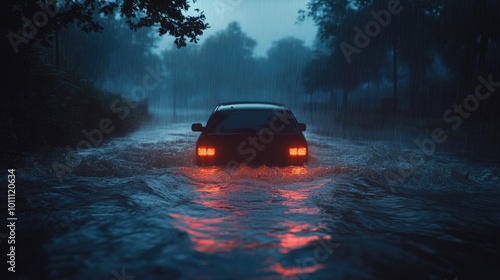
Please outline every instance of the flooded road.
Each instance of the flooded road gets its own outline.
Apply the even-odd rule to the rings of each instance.
[[[234,170],[219,168],[199,168],[194,165],[194,144],[199,134],[190,131],[190,124],[146,127],[126,137],[114,139],[96,148],[78,151],[78,165],[59,182],[51,168],[54,160],[63,156],[63,151],[26,158],[26,167],[18,170],[18,210],[19,276],[29,279],[372,279],[487,279],[499,277],[500,268],[495,260],[500,252],[500,171],[499,166],[474,164],[444,155],[435,155],[416,167],[403,162],[412,153],[418,152],[417,147],[400,143],[377,141],[350,141],[306,132],[311,154],[310,162],[304,167],[240,167]],[[403,181],[387,181],[386,171],[411,170]]]

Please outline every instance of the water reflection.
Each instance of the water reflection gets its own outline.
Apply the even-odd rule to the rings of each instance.
[[[229,252],[236,248],[255,248],[264,247],[265,245],[258,242],[246,242],[237,238],[237,233],[239,230],[243,230],[232,217],[212,218],[197,218],[179,214],[170,214],[171,217],[175,218],[174,226],[179,229],[188,233],[192,243],[193,243],[193,249],[199,252],[208,253]]]
[[[318,232],[321,232],[322,227],[313,227],[307,223],[299,223],[295,221],[286,221],[280,224],[285,230],[281,233],[269,233],[269,236],[273,236],[278,238],[280,246],[279,247],[279,251],[284,254],[288,253],[293,250],[306,246],[322,238],[330,238],[327,236],[319,235]]]
[[[247,250],[262,249],[269,250],[269,255],[276,259],[293,251],[308,246],[314,246],[317,240],[329,238],[323,225],[319,222],[318,215],[320,211],[313,203],[311,195],[315,194],[317,189],[323,187],[324,183],[310,180],[309,170],[305,167],[272,168],[266,167],[259,168],[241,168],[228,175],[223,169],[215,168],[184,168],[180,173],[191,180],[192,191],[197,197],[194,202],[205,207],[204,211],[186,211],[169,215],[174,219],[173,223],[175,227],[187,233],[193,245],[194,250],[204,253],[227,253],[236,250]],[[324,267],[320,264],[299,269],[273,260],[265,270],[287,276],[313,272]]]
[[[275,272],[287,277],[290,277],[302,274],[309,274],[317,271],[317,270],[326,268],[327,267],[323,264],[316,264],[309,266],[298,266],[286,267],[281,264],[281,263],[273,261],[269,268],[265,271],[268,271]]]

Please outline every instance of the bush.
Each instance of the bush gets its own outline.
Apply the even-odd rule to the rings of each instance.
[[[9,69],[6,79],[6,96],[0,106],[2,121],[2,160],[11,163],[26,154],[44,150],[54,147],[74,146],[85,137],[81,130],[98,128],[100,120],[104,118],[110,118],[116,127],[111,135],[122,135],[139,127],[141,123],[148,118],[147,106],[139,106],[134,109],[130,108],[130,114],[122,121],[117,114],[111,111],[110,106],[113,101],[122,97],[117,94],[106,92],[97,87],[91,80],[80,74],[58,70],[43,53],[32,49],[9,60],[5,67]]]

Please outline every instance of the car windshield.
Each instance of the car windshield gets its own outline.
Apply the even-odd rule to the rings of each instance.
[[[296,127],[295,122],[291,117],[292,115],[283,111],[279,111],[275,112],[271,110],[263,110],[253,109],[251,110],[231,110],[215,112],[212,117],[212,121],[208,129],[208,133],[215,134],[240,133],[259,133],[260,130],[266,128],[270,129],[275,133],[297,133],[298,131]]]

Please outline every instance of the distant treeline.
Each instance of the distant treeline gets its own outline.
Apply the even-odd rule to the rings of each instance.
[[[96,129],[104,129],[106,136],[123,134],[136,128],[147,117],[147,101],[148,97],[144,83],[129,84],[111,93],[105,85],[115,77],[111,75],[104,82],[100,72],[95,69],[109,70],[120,75],[120,69],[102,63],[111,52],[110,48],[119,50],[126,46],[142,46],[143,42],[122,37],[114,44],[94,45],[93,57],[89,52],[82,56],[80,51],[87,45],[79,45],[80,41],[69,38],[64,33],[71,29],[78,29],[80,39],[102,31],[101,20],[112,22],[115,15],[121,14],[128,30],[136,30],[154,26],[159,33],[172,35],[179,47],[186,45],[186,41],[196,40],[203,30],[208,27],[204,22],[205,18],[203,14],[183,16],[182,12],[190,7],[186,1],[171,1],[155,7],[145,15],[142,7],[149,6],[146,0],[132,1],[99,1],[17,0],[2,2],[0,12],[2,20],[0,49],[2,56],[2,85],[3,99],[0,104],[1,128],[1,160],[2,166],[6,163],[12,165],[14,160],[21,158],[25,154],[58,146],[76,148],[90,147],[99,142],[88,138],[89,133],[94,136],[101,134]],[[131,69],[141,66],[128,57],[113,58],[128,62]],[[130,86],[142,94],[124,99],[122,95],[130,96]],[[84,40],[91,45],[99,41],[93,40]],[[139,52],[138,61],[142,61],[143,53]],[[144,68],[140,79],[145,79]],[[119,37],[122,30],[116,30]],[[153,66],[147,69],[157,69]]]
[[[305,46],[304,42],[295,38],[278,38],[263,58],[254,54],[257,42],[245,34],[239,23],[233,22],[201,43],[158,51],[159,36],[150,29],[130,30],[130,21],[110,17],[76,18],[84,23],[74,24],[69,20],[60,26],[50,25],[38,34],[51,48],[35,52],[21,43],[19,55],[7,60],[7,101],[1,104],[7,109],[2,111],[2,126],[6,127],[10,145],[28,147],[32,144],[15,143],[15,139],[53,139],[47,143],[60,145],[73,141],[72,137],[81,134],[82,128],[96,126],[97,118],[116,116],[106,104],[115,97],[103,92],[108,91],[127,95],[134,99],[134,90],[139,84],[146,88],[145,95],[156,109],[169,109],[174,119],[179,110],[197,107],[210,107],[219,102],[237,100],[263,100],[283,102],[293,107],[303,109],[316,121],[315,125],[353,127],[368,130],[394,126],[395,130],[416,127],[427,128],[429,135],[436,126],[453,136],[447,143],[458,142],[493,145],[500,127],[500,27],[500,1],[438,0],[309,0],[297,20],[312,19],[318,26],[317,41],[313,47]],[[181,36],[184,32],[198,36],[206,25],[188,25],[175,36]],[[3,54],[12,53],[11,43],[3,42]],[[134,127],[135,118],[124,119],[123,127]],[[198,17],[196,23],[204,22],[204,17]],[[30,6],[33,13],[39,8]],[[38,49],[36,42],[30,46]],[[57,134],[64,127],[66,132]]]

